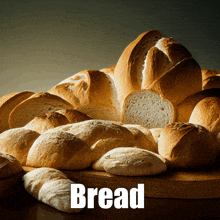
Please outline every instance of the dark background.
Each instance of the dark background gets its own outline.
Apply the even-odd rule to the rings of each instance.
[[[202,69],[213,69],[220,70],[220,1],[188,0],[181,1],[179,0],[156,0],[152,1],[148,0],[128,0],[124,1],[116,0],[103,1],[99,0],[92,1],[87,0],[57,1],[40,1],[25,0],[21,1],[0,1],[0,96],[13,92],[28,90],[36,92],[42,91],[46,91],[62,80],[80,71],[87,69],[101,69],[115,64],[126,46],[140,34],[148,30],[156,29],[168,37],[172,37],[187,48],[200,65]]]

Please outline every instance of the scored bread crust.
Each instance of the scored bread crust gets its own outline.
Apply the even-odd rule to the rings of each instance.
[[[134,91],[141,89],[142,79],[142,73],[145,59],[148,52],[152,46],[154,46],[159,39],[165,36],[158,31],[156,30],[151,30],[145,32],[140,35],[133,41],[127,46],[121,55],[116,65],[114,72],[114,77],[116,85],[118,92],[118,98],[119,102],[123,102],[123,101],[128,94]]]
[[[9,94],[6,95],[0,98],[0,133],[9,129],[10,129],[9,122],[9,116],[12,110],[20,103],[28,98],[35,93],[28,91],[24,91],[22,92],[17,92]]]
[[[186,58],[180,62],[176,64],[176,65],[163,75],[152,83],[148,88],[157,92],[164,98],[167,99],[173,103],[175,107],[177,105],[187,97],[198,92],[202,90],[202,78],[201,69],[198,63],[192,58]]]
[[[41,92],[33,95],[16,106],[10,114],[9,119],[9,124],[10,128],[12,128],[23,127],[35,117],[53,111],[64,109],[72,109],[73,107],[70,103],[58,96],[45,92]]]
[[[146,89],[142,89],[142,90],[135,91],[129,94],[126,98],[124,102],[122,113],[122,123],[129,124],[139,124],[149,128],[163,127],[170,123],[174,122],[176,117],[175,108],[171,102],[169,100],[161,98],[159,94],[157,92]]]

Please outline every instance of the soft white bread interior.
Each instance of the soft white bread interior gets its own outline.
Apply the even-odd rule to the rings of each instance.
[[[10,129],[9,122],[9,116],[12,110],[20,103],[35,93],[28,91],[24,91],[22,92],[17,92],[8,94],[0,98],[0,133],[9,129]]]
[[[173,168],[180,169],[185,168],[183,169],[201,168],[208,165],[212,164],[215,160],[218,153],[218,149],[217,148],[216,143],[210,132],[203,126],[190,123],[175,122],[166,126],[162,129],[158,143],[158,151],[161,156],[166,159],[168,167]]]
[[[35,131],[22,127],[20,128],[16,128],[7,130],[0,134],[0,151],[2,151],[12,155],[23,165],[27,164],[26,163],[27,155],[29,151],[29,150],[34,142],[40,135],[40,134]]]
[[[175,108],[172,103],[168,100],[164,99],[161,98],[159,94],[153,91],[146,89],[144,90],[140,90],[130,93],[126,98],[124,102],[122,114],[122,122],[128,124],[139,124],[149,128],[158,128],[163,127],[175,121]]]
[[[10,114],[9,119],[9,124],[10,128],[15,128],[24,126],[37,116],[39,116],[49,112],[64,109],[72,109],[73,107],[70,103],[58,96],[45,92],[41,92],[33,95],[16,106]]]
[[[123,147],[119,148],[116,148],[108,152],[99,159],[99,160],[92,164],[93,169],[98,170],[103,170],[109,173],[117,175],[130,176],[137,176],[154,175],[162,173],[166,171],[167,167],[165,161],[165,159],[160,156],[160,155],[147,150],[136,148],[130,148]]]
[[[12,155],[2,151],[0,151],[0,180],[3,179],[11,177],[21,172],[22,170],[22,166],[20,162]]]
[[[58,210],[69,213],[74,213],[82,211],[84,209],[79,209],[71,208],[71,184],[75,184],[75,182],[71,181],[64,173],[56,169],[44,167],[33,170],[27,173],[23,176],[24,187],[27,192],[40,201]]]

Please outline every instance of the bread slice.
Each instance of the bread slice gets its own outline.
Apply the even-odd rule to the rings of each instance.
[[[159,94],[153,91],[146,89],[145,90],[141,90],[133,92],[127,96],[124,102],[122,116],[122,123],[131,124],[137,124],[142,125],[149,128],[156,128],[165,127],[166,125],[171,123],[175,121],[175,109],[173,105],[169,100],[163,99],[161,98]]]
[[[0,133],[9,129],[10,129],[9,122],[9,116],[12,110],[20,103],[35,93],[28,91],[22,91],[24,92],[19,92],[8,94],[0,98]]]
[[[45,92],[41,92],[33,95],[16,106],[10,114],[9,119],[9,124],[10,128],[14,128],[21,127],[25,126],[26,124],[36,117],[49,112],[64,109],[72,109],[73,107],[70,103],[63,99],[58,96]]]

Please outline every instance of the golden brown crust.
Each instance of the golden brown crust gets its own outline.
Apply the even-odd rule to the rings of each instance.
[[[63,109],[72,109],[73,107],[70,103],[58,96],[45,92],[41,92],[33,95],[16,106],[10,114],[9,119],[9,124],[10,128],[23,127],[35,117],[49,112],[58,110]]]
[[[114,72],[116,65],[111,66],[106,68],[101,69],[100,71],[110,75],[114,75]]]

